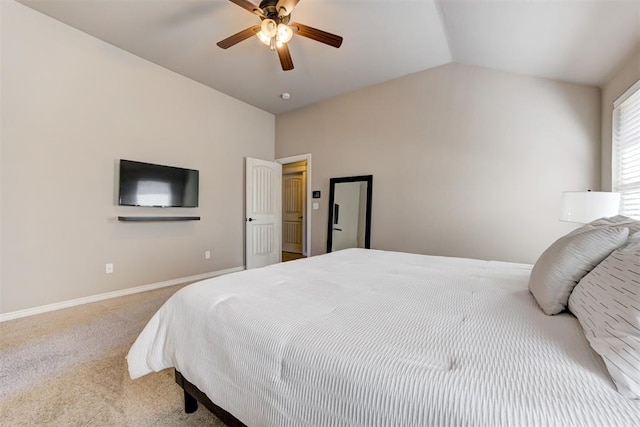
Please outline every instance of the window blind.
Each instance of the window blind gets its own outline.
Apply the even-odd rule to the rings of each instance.
[[[612,190],[621,194],[620,214],[638,219],[640,219],[640,80],[614,102],[613,122],[612,169]]]

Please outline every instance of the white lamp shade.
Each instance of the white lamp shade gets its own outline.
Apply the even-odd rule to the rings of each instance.
[[[562,197],[562,206],[560,220],[569,222],[588,223],[599,218],[614,216],[618,214],[620,203],[620,194],[611,192],[575,191],[563,192]]]
[[[276,22],[272,19],[264,19],[261,24],[261,31],[266,37],[271,38],[275,36],[276,36],[277,30],[277,26]]]
[[[291,39],[293,35],[293,30],[289,27],[283,23],[279,23],[277,27],[277,37],[279,42],[284,43],[288,43]]]
[[[271,38],[266,35],[261,31],[257,32],[259,33],[256,33],[257,38],[264,44],[267,46],[270,46],[271,42]]]

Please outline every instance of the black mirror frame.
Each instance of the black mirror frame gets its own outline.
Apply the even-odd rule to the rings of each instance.
[[[360,176],[356,176],[336,178],[330,178],[330,185],[329,207],[328,220],[328,228],[326,252],[332,252],[332,236],[334,215],[333,212],[335,184],[339,183],[358,182],[367,182],[367,197],[365,219],[366,217],[364,249],[370,249],[371,229],[372,196],[372,187],[373,175],[362,175]]]

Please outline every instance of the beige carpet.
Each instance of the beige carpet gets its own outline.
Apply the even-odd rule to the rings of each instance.
[[[151,374],[134,381],[129,378],[125,357],[129,348],[146,323],[167,298],[182,286],[176,286],[85,305],[21,319],[0,323],[0,426],[224,426],[221,422],[201,405],[195,414],[184,414],[182,389],[174,383],[173,369]]]

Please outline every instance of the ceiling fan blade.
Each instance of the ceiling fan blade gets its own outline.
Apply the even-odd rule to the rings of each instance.
[[[237,33],[217,43],[220,48],[226,49],[233,46],[238,43],[249,38],[254,35],[260,30],[260,26],[256,25],[248,28]]]
[[[283,71],[292,70],[294,67],[291,55],[287,44],[283,44],[282,46],[276,49],[280,60]]]
[[[264,16],[264,14],[261,8],[251,2],[247,0],[229,0],[233,3],[249,11],[250,12],[260,16]]]
[[[288,25],[293,29],[293,31],[297,34],[334,47],[338,48],[342,45],[343,37],[333,34],[311,27],[298,23],[293,23]]]
[[[280,16],[286,16],[290,15],[293,10],[300,0],[280,0],[277,2],[276,9],[278,12],[279,17]]]

